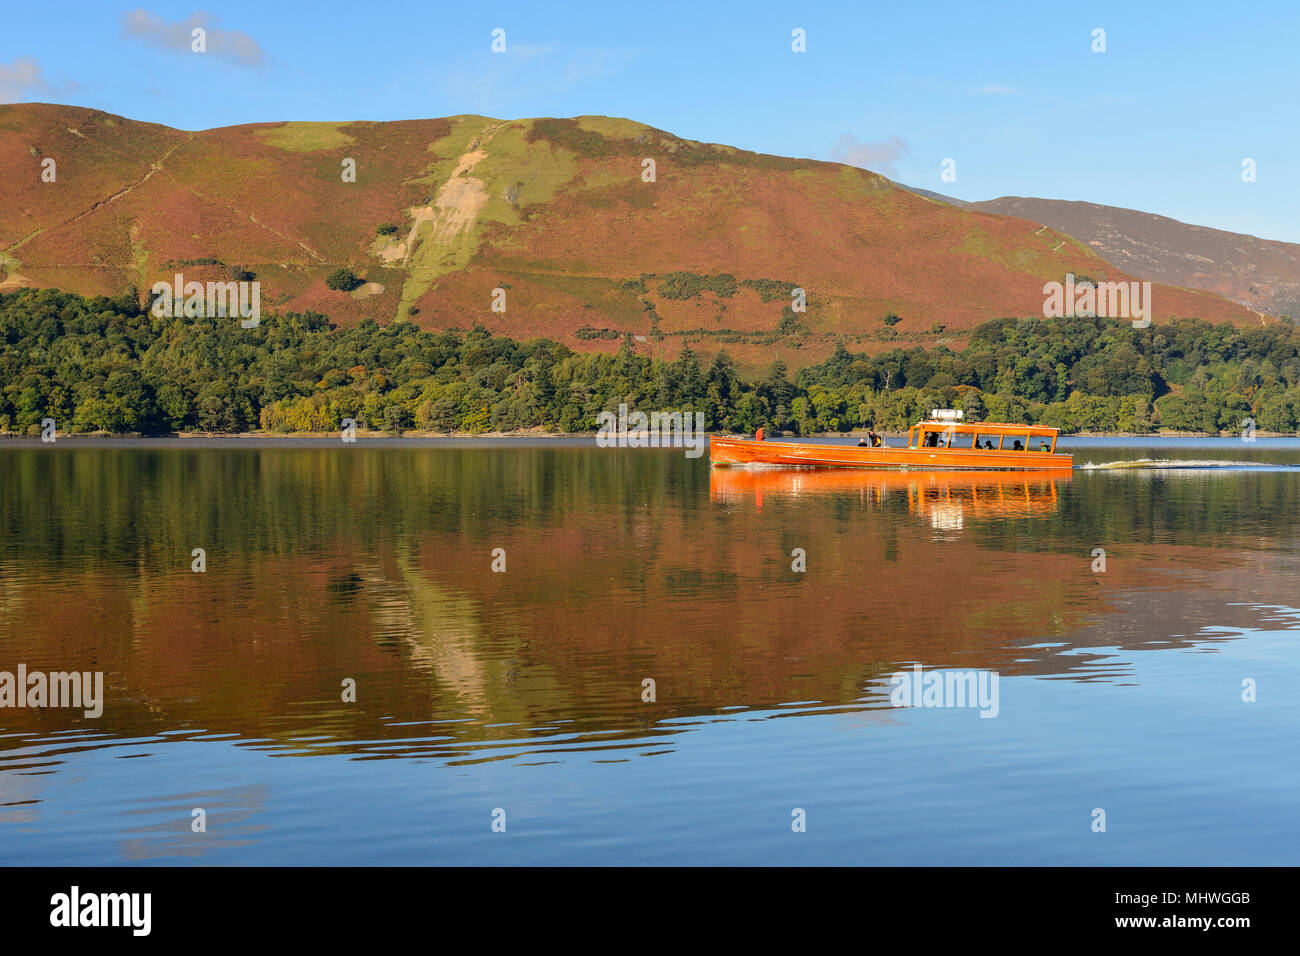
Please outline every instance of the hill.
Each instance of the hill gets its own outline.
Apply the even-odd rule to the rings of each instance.
[[[614,351],[627,333],[643,353],[672,359],[687,344],[709,353],[725,346],[742,367],[756,368],[780,356],[798,368],[829,357],[838,340],[869,353],[912,344],[962,346],[972,328],[995,317],[1043,314],[1043,284],[1072,272],[1104,281],[1148,277],[1112,266],[1085,243],[1022,219],[931,201],[862,168],[772,156],[683,139],[629,120],[601,117],[504,121],[478,116],[396,122],[272,123],[187,132],[76,107],[24,104],[0,107],[0,174],[7,194],[0,206],[0,291],[30,286],[112,295],[182,273],[187,280],[227,279],[232,269],[248,269],[262,284],[262,309],[322,312],[343,325],[408,318],[427,329],[466,329],[476,324],[520,340],[543,335],[579,350]],[[1194,316],[1248,326],[1263,321],[1251,309],[1204,292],[1157,284],[1153,291],[1155,321]],[[342,265],[368,281],[350,292],[332,291],[324,280]],[[794,287],[806,290],[807,312],[791,311]],[[42,160],[56,160],[56,182],[41,182]],[[348,160],[355,162],[355,182],[343,181]]]

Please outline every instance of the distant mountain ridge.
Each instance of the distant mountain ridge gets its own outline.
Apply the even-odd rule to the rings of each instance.
[[[188,132],[76,107],[24,103],[0,107],[0,291],[26,286],[57,287],[84,294],[116,294],[133,284],[143,295],[158,280],[215,281],[250,272],[261,285],[262,309],[320,311],[341,324],[407,319],[427,328],[467,328],[475,324],[517,338],[550,337],[579,350],[613,351],[629,336],[639,351],[671,358],[687,345],[708,352],[725,347],[743,367],[756,368],[780,357],[797,367],[823,360],[841,339],[851,348],[875,352],[901,345],[963,345],[969,330],[991,318],[1042,315],[1044,284],[1070,273],[1115,281],[1155,277],[1111,264],[1063,231],[988,211],[929,201],[875,173],[852,166],[766,155],[684,139],[631,120],[599,116],[505,120],[473,116],[391,122],[267,123]],[[1206,292],[1158,284],[1153,291],[1155,321],[1191,316],[1246,325],[1262,321],[1251,309]],[[329,288],[325,279],[342,266],[368,281],[349,292]],[[56,181],[41,179],[53,159]]]
[[[918,194],[968,210],[983,211],[1038,222],[1081,241],[1118,269],[1165,283],[1212,292],[1266,314],[1300,319],[1300,244],[1277,241],[1195,225],[1141,211],[1086,202],[1008,196],[986,201],[968,202],[920,188],[908,187]]]

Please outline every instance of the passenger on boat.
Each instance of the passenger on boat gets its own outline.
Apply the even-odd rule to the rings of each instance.
[[[864,438],[860,438],[858,445],[860,447],[867,447],[869,442]]]
[[[990,440],[986,440],[984,447],[987,450],[995,450],[993,445],[990,438]]]
[[[761,426],[756,430],[756,434],[755,436],[756,440],[760,442],[764,440],[764,431]]]
[[[1045,452],[1049,452],[1049,447],[1046,441],[1040,441],[1040,451]]]
[[[1012,450],[1019,451],[1024,449],[1020,441],[1018,439],[1014,441]]]
[[[871,447],[880,447],[882,443],[880,436],[876,434],[873,430],[869,429],[868,432],[868,437]]]
[[[927,434],[925,442],[926,447],[938,447],[938,433],[931,433]]]

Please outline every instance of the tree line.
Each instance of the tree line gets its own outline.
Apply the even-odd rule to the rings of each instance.
[[[1207,433],[1240,430],[1248,417],[1262,430],[1295,434],[1300,423],[1300,331],[1285,321],[1243,329],[1191,319],[1136,330],[1127,322],[1097,318],[1000,318],[977,327],[964,350],[910,348],[869,355],[851,352],[841,343],[830,358],[793,376],[780,360],[756,377],[745,378],[725,351],[704,357],[687,348],[672,362],[639,354],[629,338],[616,353],[580,353],[550,340],[517,341],[476,327],[464,332],[422,330],[411,322],[336,327],[318,313],[265,314],[255,330],[226,318],[156,318],[146,311],[133,289],[118,297],[85,297],[56,290],[23,289],[0,295],[0,431],[38,434],[41,420],[53,417],[60,431],[160,434],[181,431],[336,432],[347,417],[372,430],[476,433],[536,428],[565,432],[594,431],[597,414],[626,402],[633,409],[702,411],[709,431],[823,433],[866,427],[902,431],[934,407],[962,407],[971,418],[1046,424],[1073,431],[1150,432],[1160,428]]]

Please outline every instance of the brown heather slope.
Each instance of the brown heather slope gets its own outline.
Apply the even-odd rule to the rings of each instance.
[[[546,335],[577,349],[612,350],[629,333],[646,352],[672,357],[686,344],[706,352],[724,346],[749,369],[782,357],[798,367],[826,357],[841,337],[852,348],[874,351],[909,344],[961,346],[975,324],[1006,315],[1041,315],[1044,283],[1074,273],[1110,280],[1147,277],[1139,269],[1123,274],[1077,240],[1029,222],[931,201],[868,171],[836,164],[769,156],[691,141],[627,120],[604,117],[503,121],[477,116],[385,123],[268,123],[189,133],[75,107],[28,104],[0,107],[0,290],[30,285],[94,294],[148,287],[181,271],[187,280],[225,279],[234,265],[252,270],[262,284],[263,309],[321,311],[340,323],[408,318],[427,328],[466,328],[477,322],[518,339]],[[1243,324],[1263,321],[1250,309],[1203,292],[1158,284],[1153,294],[1155,319],[1192,316]],[[327,290],[325,277],[341,264],[376,284],[351,294]],[[783,316],[795,286],[807,290],[808,312]],[[57,160],[57,183],[40,182],[41,159]],[[493,289],[504,289],[506,312],[492,311]],[[356,161],[356,182],[341,181],[346,159]],[[655,182],[642,180],[644,159],[655,160]],[[882,324],[890,311],[903,318],[893,329]],[[376,235],[382,222],[398,227],[390,237]]]
[[[992,200],[972,203],[946,199],[964,209],[989,212],[1034,221],[1069,235],[1089,246],[1115,267],[1162,282],[1207,291],[1268,314],[1300,318],[1300,244],[1276,241],[1199,226],[1136,210],[1084,202],[1018,197],[1002,197]]]

